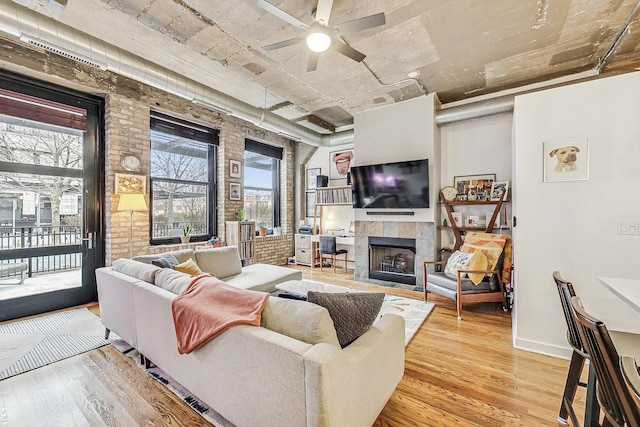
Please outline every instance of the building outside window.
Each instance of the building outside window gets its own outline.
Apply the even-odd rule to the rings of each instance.
[[[215,177],[216,153],[218,142],[218,131],[158,113],[153,112],[151,117],[150,190],[151,244],[177,243],[187,226],[191,231],[191,240],[204,241],[216,234],[215,214],[216,210],[216,181]]]
[[[284,149],[251,140],[245,140],[244,165],[243,179],[244,183],[244,199],[245,219],[255,221],[257,227],[265,227],[269,229],[280,226],[280,164]]]

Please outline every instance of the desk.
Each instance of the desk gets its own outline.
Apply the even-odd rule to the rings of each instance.
[[[636,279],[628,279],[604,277],[598,277],[598,280],[608,289],[626,303],[640,313],[640,280]]]
[[[336,249],[345,249],[348,251],[347,256],[347,262],[351,262],[355,263],[355,236],[336,236]],[[317,248],[319,246],[320,234],[311,235],[311,242],[318,242]],[[319,253],[318,258],[319,260]],[[339,261],[343,260],[336,260]]]

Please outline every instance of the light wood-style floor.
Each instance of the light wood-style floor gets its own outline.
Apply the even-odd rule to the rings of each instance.
[[[434,295],[429,297],[437,306],[406,348],[405,376],[376,422],[375,426],[558,426],[556,418],[569,362],[512,348],[510,313],[503,312],[498,304],[491,303],[465,307],[462,321],[457,321],[454,302]],[[112,346],[107,346],[0,382],[0,426],[185,426],[209,425],[193,411],[135,365],[130,358],[121,354]],[[298,266],[306,278],[357,288],[381,290],[377,287],[351,280],[352,274],[325,272]],[[421,293],[384,287],[383,291],[407,297],[422,298]],[[584,390],[578,390],[576,410],[583,411]],[[99,307],[93,304],[90,309],[99,315]]]

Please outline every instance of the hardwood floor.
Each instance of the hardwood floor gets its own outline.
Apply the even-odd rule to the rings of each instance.
[[[436,296],[429,296],[437,306],[406,348],[405,376],[374,425],[383,426],[558,426],[556,419],[569,361],[523,351],[512,348],[510,313],[504,313],[496,303],[464,306],[463,321],[456,320],[455,302]],[[186,405],[138,368],[130,358],[121,354],[112,346],[107,346],[0,382],[0,426],[128,426],[137,425],[160,426],[192,426],[209,425]],[[325,272],[298,266],[306,278],[357,288],[381,290],[377,286],[351,280],[352,274]],[[382,291],[412,298],[422,298],[422,294],[406,290],[382,287]],[[578,390],[576,411],[584,411],[584,390]],[[99,307],[94,305],[89,308],[99,315]]]

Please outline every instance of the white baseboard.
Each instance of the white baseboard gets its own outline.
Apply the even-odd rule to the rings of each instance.
[[[549,356],[570,360],[573,350],[569,347],[562,347],[534,341],[518,338],[514,338],[514,347],[520,349]]]

